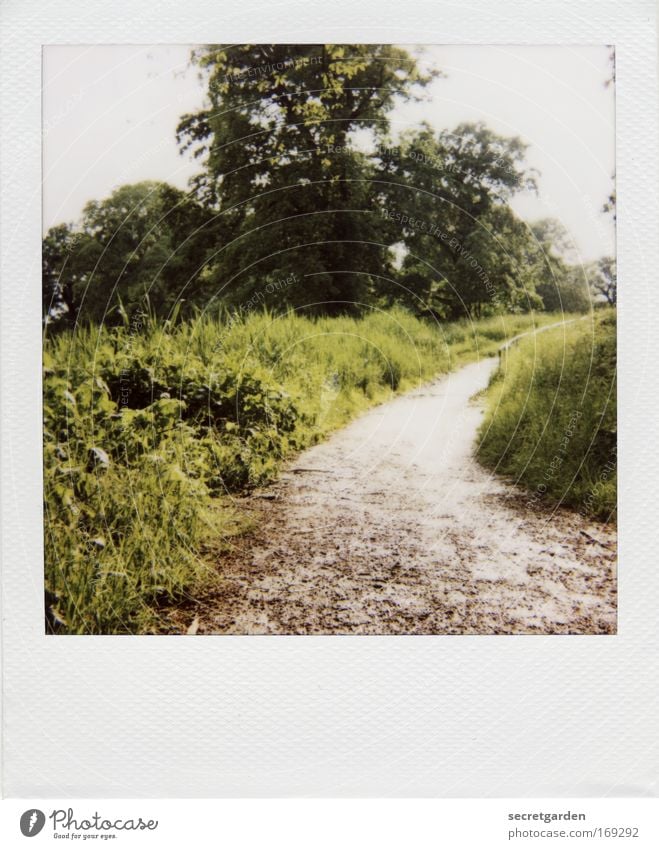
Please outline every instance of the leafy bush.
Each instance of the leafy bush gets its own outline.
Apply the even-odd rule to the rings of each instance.
[[[592,318],[521,341],[507,353],[493,379],[489,392],[489,411],[481,427],[478,455],[481,461],[498,472],[511,475],[530,490],[530,504],[544,500],[574,507],[584,514],[606,520],[616,515],[616,311],[602,310]]]
[[[207,487],[202,477],[186,473],[183,463],[205,465],[204,446],[197,443],[193,429],[180,418],[180,401],[161,399],[143,410],[119,410],[99,375],[73,386],[47,357],[44,384],[44,482],[46,513],[46,588],[50,602],[53,627],[79,633],[132,632],[149,628],[154,623],[154,609],[160,601],[181,593],[204,570],[194,548],[208,530]]]

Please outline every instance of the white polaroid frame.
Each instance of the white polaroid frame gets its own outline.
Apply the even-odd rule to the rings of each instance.
[[[457,796],[642,796],[657,793],[659,718],[653,698],[657,672],[659,589],[656,488],[659,484],[656,335],[659,300],[655,10],[650,0],[604,3],[599,0],[473,0],[466,4],[419,0],[245,3],[241,0],[147,1],[27,0],[3,4],[1,68],[2,388],[3,793],[10,797]],[[46,637],[43,631],[41,416],[41,51],[44,44],[268,42],[328,41],[439,44],[614,44],[617,56],[617,156],[619,307],[619,631],[612,636],[262,637]]]

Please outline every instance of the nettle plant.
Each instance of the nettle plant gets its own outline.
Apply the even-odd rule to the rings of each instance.
[[[211,370],[196,358],[165,351],[150,365],[135,342],[127,354],[119,344],[123,332],[115,330],[98,344],[92,342],[93,331],[82,331],[78,338],[59,336],[55,352],[46,352],[44,360],[44,455],[46,518],[46,582],[52,626],[82,632],[133,631],[153,624],[153,606],[178,595],[205,571],[197,553],[201,538],[209,536],[208,498],[262,483],[275,473],[278,460],[296,442],[291,437],[299,416],[292,401],[265,369],[232,363],[224,353]]]

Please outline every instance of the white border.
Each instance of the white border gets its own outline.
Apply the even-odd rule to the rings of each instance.
[[[11,796],[152,797],[275,796],[641,796],[657,794],[659,718],[653,698],[657,674],[659,575],[656,553],[658,463],[656,329],[659,306],[657,212],[656,54],[653,5],[649,0],[540,2],[536,0],[471,0],[468,4],[417,0],[248,3],[243,0],[166,0],[159,2],[76,0],[6,0],[2,8],[2,260],[2,453],[4,716],[4,793]],[[614,43],[617,47],[617,92],[620,307],[620,617],[617,637],[224,637],[187,640],[175,637],[43,637],[42,626],[40,323],[40,81],[41,43],[285,42],[326,40],[408,43]]]

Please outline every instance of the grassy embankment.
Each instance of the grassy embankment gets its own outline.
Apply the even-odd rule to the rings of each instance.
[[[616,500],[616,310],[603,309],[590,318],[522,340],[503,355],[500,369],[495,373],[488,392],[488,411],[481,427],[478,457],[484,464],[500,473],[511,476],[528,490],[528,504],[567,505],[588,516],[604,520],[615,520]]]
[[[239,320],[202,318],[177,325],[136,315],[120,329],[88,328],[47,339],[44,352],[44,394],[45,578],[50,607],[58,621],[55,628],[68,633],[141,633],[157,628],[158,609],[217,576],[218,551],[245,528],[245,521],[227,495],[272,481],[283,459],[317,441],[370,406],[479,356],[492,355],[503,341],[531,327],[557,320],[548,314],[512,316],[438,326],[418,320],[400,310],[372,313],[361,319],[340,318],[311,320],[298,316],[251,315]]]

